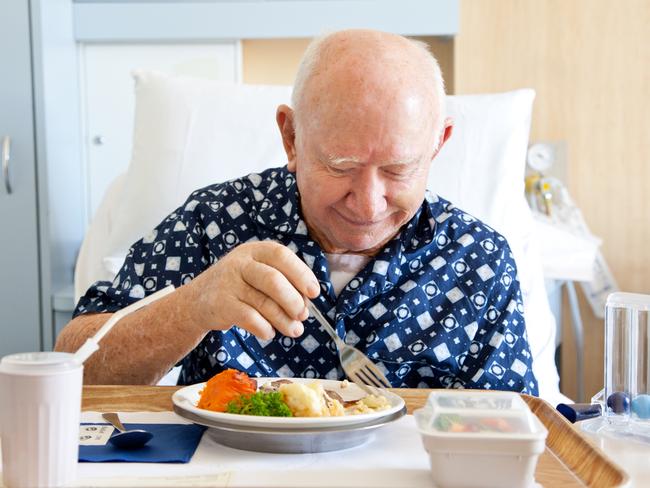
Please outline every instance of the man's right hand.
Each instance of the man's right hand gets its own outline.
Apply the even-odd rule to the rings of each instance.
[[[196,307],[197,325],[205,330],[226,330],[235,325],[247,330],[261,339],[268,340],[275,336],[275,329],[284,335],[292,337],[300,336],[304,330],[302,323],[309,316],[304,297],[315,298],[320,294],[320,287],[317,279],[309,267],[284,245],[271,241],[242,243],[212,266],[207,269],[186,286],[193,288],[193,294],[198,300],[190,306]]]

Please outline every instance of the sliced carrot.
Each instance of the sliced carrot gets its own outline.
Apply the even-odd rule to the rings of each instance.
[[[200,393],[200,398],[197,407],[218,412],[225,412],[227,408],[228,403],[238,398],[242,395],[255,393],[257,389],[256,381],[252,379],[245,373],[232,369],[228,369],[216,375],[209,380],[204,388]]]

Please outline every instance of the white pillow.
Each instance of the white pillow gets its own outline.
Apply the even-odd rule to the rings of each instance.
[[[275,119],[276,106],[290,101],[291,86],[238,85],[146,71],[135,71],[136,106],[132,157],[126,183],[113,218],[121,225],[109,236],[109,254],[121,253],[177,206],[196,188],[287,163]],[[435,160],[429,176],[429,188],[485,221],[506,235],[513,246],[521,239],[522,214],[530,215],[524,196],[523,173],[534,91],[528,89],[493,95],[447,96],[448,114],[455,119],[454,133]]]
[[[524,172],[533,101],[536,93],[531,89],[524,89],[500,94],[451,96],[447,97],[447,110],[455,125],[451,137],[434,160],[429,177],[428,188],[484,221],[506,236],[511,246],[519,247],[524,239],[523,233],[529,233],[532,226],[532,215],[524,196]],[[526,229],[522,232],[522,218]]]
[[[128,178],[114,216],[121,226],[111,236],[108,243],[109,254],[121,253],[185,200],[192,191],[213,183],[224,181],[287,163],[275,117],[277,106],[290,101],[291,87],[283,86],[240,85],[164,74],[150,71],[134,71],[136,102],[132,158],[127,172]]]
[[[136,111],[132,158],[118,204],[111,213],[114,222],[102,253],[104,264],[117,262],[131,245],[183,201],[192,190],[287,162],[275,120],[275,110],[280,103],[289,103],[292,87],[237,85],[143,71],[134,73],[136,84]],[[535,373],[539,379],[541,395],[550,400],[558,393],[558,375],[554,364],[555,326],[544,290],[539,253],[534,241],[532,216],[524,197],[523,175],[534,91],[529,89],[497,94],[447,97],[449,115],[455,120],[454,133],[435,160],[430,172],[428,187],[484,221],[507,237],[517,261],[524,300]]]

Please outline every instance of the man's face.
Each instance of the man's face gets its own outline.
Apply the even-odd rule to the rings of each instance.
[[[429,167],[436,146],[430,114],[424,114],[420,101],[416,98],[382,106],[326,107],[317,109],[301,124],[295,140],[295,153],[289,161],[289,170],[295,171],[301,200],[301,209],[311,234],[326,252],[349,252],[375,254],[387,243],[414,214],[422,203]]]

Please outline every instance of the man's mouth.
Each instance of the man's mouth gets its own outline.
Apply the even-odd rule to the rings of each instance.
[[[361,227],[371,227],[380,223],[385,219],[365,220],[357,219],[353,217],[349,217],[343,214],[335,209],[335,211],[340,218],[351,225]]]

